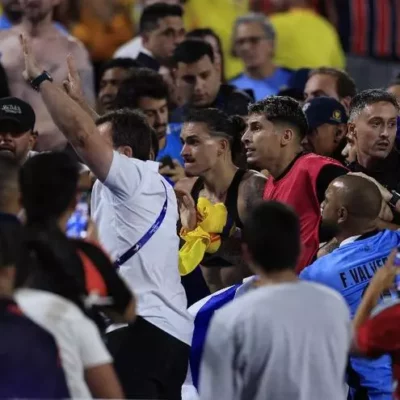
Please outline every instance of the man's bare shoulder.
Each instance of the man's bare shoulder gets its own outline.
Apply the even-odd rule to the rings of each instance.
[[[79,53],[83,53],[88,56],[88,52],[87,50],[81,41],[77,38],[69,34],[67,35],[64,34],[63,37],[66,42],[66,43],[71,54],[75,55],[75,54]]]

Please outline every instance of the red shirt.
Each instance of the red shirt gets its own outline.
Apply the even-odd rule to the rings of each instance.
[[[267,182],[265,187],[263,199],[279,201],[289,205],[295,210],[300,219],[302,249],[302,253],[296,270],[298,274],[307,266],[311,264],[319,248],[319,229],[321,217],[320,204],[317,192],[317,180],[322,169],[328,165],[334,165],[342,167],[340,163],[332,159],[311,153],[301,155],[296,159],[284,176],[277,179],[270,177]],[[345,173],[344,167],[342,174]]]
[[[388,306],[363,324],[358,331],[356,338],[358,347],[361,352],[369,356],[379,356],[386,353],[391,355],[393,366],[393,376],[396,382],[396,398],[400,400],[400,387],[398,383],[400,379],[400,303],[396,303]]]

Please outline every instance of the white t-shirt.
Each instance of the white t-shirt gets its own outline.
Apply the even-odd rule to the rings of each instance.
[[[234,400],[280,400],[284,399],[297,400],[344,400],[346,396],[344,380],[351,338],[351,325],[349,309],[340,294],[322,285],[300,281],[261,287],[244,295],[216,312],[213,317],[208,332],[201,364],[199,391],[201,400],[229,399]]]
[[[15,298],[24,313],[41,327],[53,335],[60,350],[60,357],[72,398],[77,399],[93,398],[85,381],[84,373],[85,369],[111,363],[112,359],[103,342],[96,326],[75,304],[64,298],[49,292],[31,289],[21,289],[16,292]]]
[[[143,49],[143,44],[141,36],[137,36],[123,45],[117,49],[113,57],[116,58],[129,58],[136,59],[140,52],[143,52],[144,48]]]
[[[178,268],[178,259],[179,239],[177,233],[178,209],[176,197],[172,186],[158,173],[159,163],[148,161],[144,162],[133,158],[129,158],[114,151],[112,164],[108,175],[104,183],[97,180],[93,188],[91,200],[92,217],[98,229],[100,242],[109,253],[114,260],[121,256],[144,236],[156,221],[162,209],[166,198],[165,189],[166,187],[168,201],[166,214],[162,224],[146,244],[130,259],[120,267],[120,273],[137,297],[137,313],[149,322],[185,343],[190,345],[193,328],[193,319],[187,311],[187,301]]]

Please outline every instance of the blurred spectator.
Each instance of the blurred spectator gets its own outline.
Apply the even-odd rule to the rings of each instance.
[[[277,65],[291,69],[308,68],[317,68],[323,66],[343,68],[345,64],[345,59],[338,35],[334,27],[323,17],[314,11],[310,0],[288,0],[289,11],[272,15],[270,20],[275,29],[277,37],[275,52],[275,61]]]
[[[20,0],[1,0],[1,4],[3,13],[0,18],[0,30],[11,29],[13,26],[21,23],[23,12],[22,4]],[[68,35],[68,32],[65,27],[61,24],[55,21],[55,27],[61,32]]]
[[[400,5],[399,1],[379,0],[360,1],[356,0],[335,0],[331,2],[336,7],[336,21],[332,20],[336,24],[344,50],[347,54],[346,70],[355,78],[358,87],[362,90],[379,87],[385,87],[388,81],[394,78],[400,71],[400,47],[399,43],[400,21]]]
[[[203,28],[209,28],[213,30],[220,39],[222,43],[223,52],[225,67],[225,76],[228,81],[240,73],[243,69],[243,63],[232,54],[232,28],[237,18],[247,13],[249,9],[249,4],[248,0],[188,0],[185,6],[185,12],[190,18],[191,25],[190,29]]]
[[[399,106],[395,97],[391,94],[383,90],[374,89],[364,91],[360,93],[352,100],[349,121],[349,130],[354,138],[356,151],[356,161],[350,164],[349,167],[353,172],[362,172],[374,178],[382,185],[390,190],[400,191],[400,156],[394,147],[397,129],[397,118],[399,111]]]
[[[64,80],[68,73],[65,63],[66,54],[72,54],[76,61],[87,99],[94,105],[93,71],[87,53],[82,44],[72,37],[60,33],[52,24],[53,0],[20,0],[25,11],[21,23],[10,29],[0,32],[0,45],[1,61],[7,73],[11,95],[23,99],[32,106],[36,114],[37,128],[39,135],[36,147],[38,151],[61,149],[65,147],[66,141],[52,120],[39,94],[27,87],[22,76],[24,65],[19,43],[19,36],[22,31],[32,40],[32,46],[35,50],[40,64],[50,73],[57,82]]]
[[[400,74],[398,74],[395,79],[391,81],[387,89],[388,92],[394,95],[399,103],[400,105]]]
[[[137,53],[130,50],[134,40],[129,42],[116,51],[114,57],[125,57],[136,58],[139,63],[143,66],[158,71],[162,65],[168,66],[176,46],[184,39],[183,10],[179,5],[171,5],[163,3],[157,3],[145,8],[141,16],[139,29],[142,40],[142,48]]]
[[[72,24],[71,29],[71,34],[81,40],[88,50],[92,60],[96,65],[107,60],[112,57],[116,49],[121,45],[132,38],[134,32],[132,22],[129,17],[128,8],[123,0],[86,0],[80,3],[79,12],[79,20]]]
[[[0,99],[0,155],[9,157],[14,159],[21,165],[31,156],[36,153],[33,151],[37,138],[37,133],[35,130],[35,125],[36,119],[35,114],[31,106],[27,103],[17,98],[10,97]]]
[[[181,5],[183,8],[187,1],[188,0],[134,0],[133,14],[133,18],[135,22],[135,26],[140,25],[140,19],[144,9],[147,7],[157,3],[165,3],[171,5]],[[127,51],[129,47],[129,55],[123,54],[122,55],[118,54],[119,51],[125,49],[125,46],[122,46],[114,55],[114,57],[128,57],[136,58],[139,53],[142,49],[143,45],[143,41],[141,36],[139,35],[127,43],[126,49]],[[193,25],[190,18],[184,7],[183,20],[184,18],[184,25],[186,29],[191,29]]]
[[[105,63],[102,67],[99,78],[100,78],[98,98],[97,99],[97,108],[100,115],[113,109],[115,105],[114,102],[116,96],[119,88],[124,81],[131,73],[134,68],[139,68],[140,64],[136,61],[130,58],[115,58]]]
[[[282,86],[287,85],[292,74],[291,71],[276,67],[272,61],[275,49],[275,30],[262,14],[249,14],[236,20],[233,35],[233,44],[235,53],[243,62],[245,66],[244,72],[229,82],[240,90],[251,89],[254,95],[256,101],[271,95],[276,95]]]
[[[347,123],[348,119],[346,111],[342,104],[333,98],[325,97],[315,98],[304,104],[303,109],[307,119],[309,129],[307,134],[303,140],[302,145],[305,150],[313,152],[320,155],[333,158],[344,164],[345,162],[342,152],[347,143],[346,137],[347,133]]]
[[[270,175],[264,191],[264,200],[272,200],[279,201],[292,206],[299,216],[301,224],[301,234],[303,249],[296,271],[299,272],[313,261],[317,253],[319,245],[324,234],[320,229],[320,223],[321,219],[320,206],[325,197],[325,192],[332,180],[339,176],[346,174],[348,170],[335,160],[310,153],[304,153],[301,144],[308,130],[306,116],[297,101],[287,97],[272,96],[249,106],[248,128],[242,139],[247,151],[247,160],[250,164],[269,171]]]
[[[176,126],[167,124],[169,120],[168,99],[168,87],[161,75],[154,71],[147,69],[137,69],[132,74],[123,84],[120,88],[116,97],[116,108],[125,108],[138,109],[142,111],[146,117],[148,123],[156,132],[158,139],[158,153],[157,160],[162,162],[165,157],[170,157],[172,160],[172,165],[164,165],[164,169],[168,174],[170,179],[175,182],[185,176],[182,166],[183,162],[181,155],[182,145],[180,137],[180,125]],[[163,174],[163,169],[159,172]]]
[[[345,107],[347,114],[349,111],[351,101],[356,94],[357,89],[354,81],[351,76],[342,70],[334,68],[321,67],[310,72],[304,91],[304,97],[307,102],[317,97],[325,96],[334,98],[339,101]]]
[[[185,114],[190,107],[202,108],[206,107],[217,108],[229,115],[236,115],[247,116],[247,107],[252,99],[246,92],[239,91],[232,86],[225,84],[221,84],[221,76],[220,65],[215,62],[214,55],[211,45],[203,41],[195,39],[187,39],[176,48],[174,56],[174,60],[176,64],[176,70],[177,88],[185,102],[183,106],[175,110],[171,118],[173,122],[182,122]]]
[[[59,349],[54,338],[39,325],[26,317],[13,299],[17,260],[21,250],[21,230],[18,224],[10,224],[1,217],[0,230],[0,316],[2,335],[0,347],[1,376],[0,385],[1,396],[5,398],[22,398],[27,399],[42,398],[61,399],[70,398],[72,394],[68,387],[65,374],[59,359]],[[13,185],[17,186],[17,177],[18,165],[10,160],[0,159],[1,180],[0,185],[2,193],[7,183],[3,179],[5,174],[10,174],[6,179],[14,181]]]
[[[66,154],[49,152],[33,157],[25,163],[21,170],[19,178],[21,193],[21,202],[26,214],[26,225],[22,233],[22,248],[18,267],[16,284],[18,288],[16,299],[23,311],[54,336],[61,350],[60,359],[65,370],[72,398],[79,398],[121,398],[122,392],[114,371],[110,355],[106,349],[96,325],[89,319],[99,297],[103,296],[112,302],[107,304],[111,309],[115,307],[113,295],[94,266],[83,262],[87,253],[82,257],[73,244],[64,234],[66,223],[75,207],[79,173],[78,166]],[[131,299],[129,291],[121,281],[116,291],[125,291],[126,305]],[[116,272],[108,266],[109,270],[116,276]]]
[[[299,278],[325,285],[341,293],[350,308],[353,319],[370,282],[377,269],[383,266],[392,249],[400,244],[400,233],[387,230],[379,231],[376,222],[380,213],[382,201],[382,196],[374,184],[361,177],[346,175],[333,181],[327,190],[325,199],[322,205],[322,223],[332,227],[336,232],[334,245],[328,250],[326,255],[320,258],[302,272]],[[369,359],[356,356],[350,357],[347,369],[347,383],[351,389],[349,399],[367,398],[371,399],[378,398],[386,400],[391,400],[392,375],[390,357],[386,355],[376,359]]]
[[[266,398],[270,400],[293,399],[309,399],[344,400],[345,396],[343,383],[351,337],[349,310],[342,297],[332,290],[317,284],[298,281],[295,270],[301,251],[300,222],[294,211],[285,205],[275,202],[263,202],[252,210],[243,229],[243,252],[252,269],[259,277],[258,288],[235,300],[217,312],[213,317],[207,335],[200,372],[199,392],[203,400],[223,399],[257,400]],[[326,308],[330,309],[332,313],[326,313]],[[297,372],[300,364],[302,373]]]
[[[221,70],[221,80],[224,84],[225,80],[225,67],[224,58],[221,40],[218,36],[212,29],[208,28],[199,28],[191,31],[186,34],[186,38],[199,38],[204,40],[209,43],[212,47],[214,54],[215,62],[220,64]]]

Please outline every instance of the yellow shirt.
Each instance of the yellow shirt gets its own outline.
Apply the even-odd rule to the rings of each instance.
[[[293,9],[287,12],[274,14],[269,18],[276,31],[277,38],[276,43],[275,60],[276,64],[290,69],[309,68],[317,68],[323,66],[341,68],[345,68],[345,58],[338,35],[335,29],[327,20],[310,9]]]
[[[185,5],[185,15],[190,16],[190,21],[192,25],[187,29],[202,28],[212,28],[220,38],[222,43],[225,65],[225,72],[228,80],[243,71],[243,65],[240,60],[232,56],[231,52],[232,46],[232,33],[235,20],[248,12],[248,0],[189,0]]]

